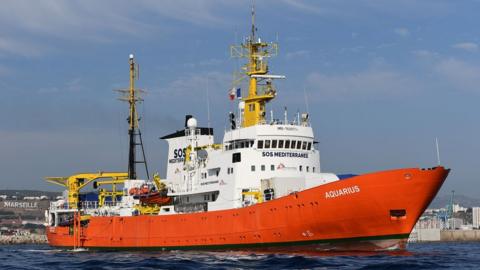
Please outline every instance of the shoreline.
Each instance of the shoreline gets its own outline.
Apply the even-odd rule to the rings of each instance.
[[[30,234],[28,235],[0,235],[0,245],[8,245],[27,244],[48,244],[48,241],[46,235],[42,234]]]

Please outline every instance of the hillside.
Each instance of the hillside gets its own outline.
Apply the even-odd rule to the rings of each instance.
[[[459,194],[455,194],[454,198],[454,202],[455,204],[459,204],[464,207],[480,207],[480,198],[474,198]],[[451,194],[438,194],[434,200],[432,202],[429,207],[430,208],[440,208],[444,207],[450,203],[451,198]]]

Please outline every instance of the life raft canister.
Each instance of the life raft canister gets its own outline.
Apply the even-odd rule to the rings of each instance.
[[[138,187],[133,187],[135,188],[131,188],[129,191],[129,195],[138,195],[140,190],[139,189]]]
[[[150,190],[149,189],[148,185],[144,184],[141,189],[140,192],[140,194],[148,194]]]

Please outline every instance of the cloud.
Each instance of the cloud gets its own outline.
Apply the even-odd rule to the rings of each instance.
[[[342,100],[349,100],[382,99],[401,96],[408,95],[421,88],[419,86],[420,83],[410,76],[391,70],[385,70],[374,68],[349,74],[331,75],[324,74],[317,72],[312,73],[307,76],[307,82],[309,85],[309,89],[317,89],[316,94],[322,97],[319,99]]]
[[[415,50],[411,52],[411,53],[417,57],[426,58],[435,58],[439,56],[439,54],[435,52],[427,50]]]
[[[227,91],[231,83],[232,75],[228,73],[224,73],[216,71],[212,71],[210,72],[198,73],[190,74],[190,73],[182,75],[176,78],[169,83],[168,83],[166,87],[162,87],[156,90],[154,90],[156,94],[171,96],[171,95],[183,97],[186,95],[190,95],[194,96],[201,92],[201,96],[206,92],[207,84],[211,93],[221,90],[224,91],[225,95],[221,97],[227,97]]]
[[[439,61],[434,67],[434,71],[445,79],[446,79],[450,86],[456,90],[473,92],[480,93],[480,75],[480,66],[470,64],[466,62],[453,58],[447,58]]]
[[[42,1],[4,0],[0,12],[0,54],[10,54],[28,56],[37,56],[42,54],[49,48],[53,47],[56,40],[91,42],[97,43],[110,42],[128,37],[149,38],[153,36],[167,35],[175,26],[170,22],[174,21],[213,27],[220,27],[225,25],[229,20],[222,16],[220,10],[225,6],[231,7],[239,4],[230,2],[223,2],[201,0],[197,1],[172,0],[158,1],[145,0],[141,1],[136,1],[134,6],[130,1],[103,1],[79,0],[66,1],[48,0]]]
[[[395,28],[394,31],[396,34],[402,37],[408,37],[410,35],[410,31],[406,28],[404,27],[398,27],[400,28]]]
[[[283,4],[284,3],[294,8],[310,13],[318,14],[322,14],[327,13],[327,9],[323,8],[321,8],[318,6],[310,4],[307,4],[307,3],[303,1],[289,0],[283,0]]]
[[[310,55],[310,51],[306,50],[296,50],[298,51],[294,51],[286,53],[285,58],[291,60],[289,59],[293,59],[307,57]]]
[[[200,68],[212,66],[217,66],[224,63],[225,61],[220,59],[216,59],[212,58],[212,59],[203,60],[196,62],[185,63],[184,66],[190,68]]]
[[[0,76],[4,76],[10,74],[11,72],[12,71],[8,68],[4,66],[0,65]]]
[[[474,52],[478,51],[479,47],[478,44],[471,42],[464,42],[462,43],[458,43],[451,46],[454,48],[459,49],[470,52]]]
[[[12,39],[13,38],[0,37],[0,56],[3,55],[3,56],[8,55],[17,55],[29,57],[30,56],[37,56],[39,55],[41,50],[39,47],[30,45],[26,42],[21,41]]]
[[[58,93],[62,91],[68,93],[79,92],[86,89],[82,82],[82,79],[77,77],[69,80],[70,81],[66,81],[62,87],[52,86],[54,87],[42,87],[37,90],[38,95],[39,94],[54,94]]]

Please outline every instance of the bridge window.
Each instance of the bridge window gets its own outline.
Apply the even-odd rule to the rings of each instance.
[[[255,170],[255,165],[252,165],[251,167],[251,171],[254,172]]]
[[[233,153],[232,156],[232,163],[236,163],[241,161],[241,153]]]
[[[299,171],[302,171],[303,169],[301,164],[299,167]]]
[[[272,148],[277,148],[277,140],[272,140],[272,146],[271,144]]]
[[[290,148],[290,140],[285,140],[285,147],[286,149]]]
[[[259,149],[263,149],[263,140],[258,140],[257,143],[257,148]]]
[[[291,143],[291,149],[295,149],[296,145],[296,141],[294,140],[292,140]]]
[[[270,140],[265,140],[265,143],[264,148],[267,148],[265,149],[270,148]]]
[[[275,167],[272,163],[271,167],[271,171],[274,171],[275,169]]]
[[[315,170],[315,167],[312,167],[312,171],[314,174]]]
[[[306,166],[306,172],[309,172],[309,166]]]
[[[284,140],[279,140],[278,143],[278,148],[283,148],[284,146]]]
[[[310,142],[308,142],[308,144],[307,149],[310,150],[311,150],[312,143]]]
[[[301,141],[297,141],[297,147],[295,148],[300,149],[301,149],[302,142]]]
[[[302,146],[302,150],[306,150],[307,148],[307,142],[304,141]]]
[[[265,165],[261,165],[261,171],[265,171]]]

